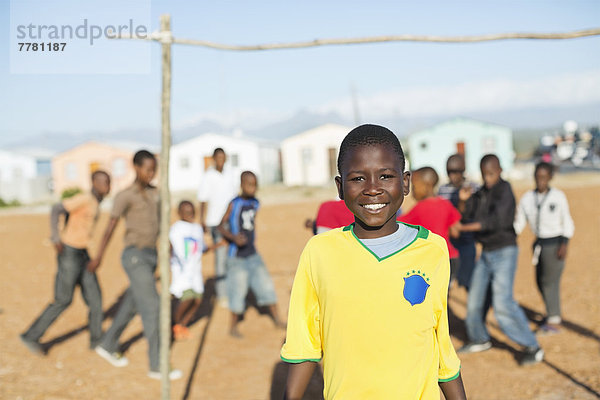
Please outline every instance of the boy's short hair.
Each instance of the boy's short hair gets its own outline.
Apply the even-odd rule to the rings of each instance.
[[[102,170],[95,170],[91,175],[91,180],[94,181],[95,181],[95,179],[101,175],[103,175],[109,180],[110,180],[110,176],[106,171]]]
[[[223,148],[219,147],[215,148],[213,152],[213,157],[212,155],[213,159],[217,154],[221,153],[225,154],[225,152]]]
[[[425,182],[431,183],[435,187],[439,181],[439,177],[436,171],[432,167],[426,166],[413,171],[413,174],[419,174]]]
[[[481,168],[485,165],[492,163],[496,164],[499,168],[501,168],[500,161],[498,157],[494,154],[487,154],[482,157],[482,158],[480,162],[480,168]]]
[[[250,176],[254,177],[257,180],[256,174],[251,171],[247,170],[246,170],[242,172],[240,176],[240,181],[242,181],[245,177]]]
[[[349,132],[343,140],[341,144],[337,162],[338,173],[341,175],[342,165],[347,152],[353,148],[361,146],[368,146],[383,145],[390,146],[397,155],[401,164],[402,172],[404,172],[405,164],[405,157],[400,143],[396,135],[388,129],[382,126],[370,124],[365,124],[355,128]]]
[[[194,210],[194,206],[192,202],[188,200],[181,200],[178,206],[178,211],[181,211],[182,207],[186,205],[188,205],[192,207]]]
[[[535,166],[534,174],[538,172],[538,170],[543,169],[547,170],[551,177],[554,175],[555,167],[551,164],[547,162],[542,161],[542,162],[537,163]]]
[[[463,164],[465,163],[465,159],[463,155],[459,153],[455,153],[448,157],[446,165],[446,169],[448,170],[448,166],[449,166],[451,162],[456,161],[462,162]]]
[[[141,166],[143,163],[145,159],[151,159],[155,161],[156,161],[156,157],[150,152],[146,150],[140,150],[135,153],[135,154],[133,158],[133,164],[137,166]]]

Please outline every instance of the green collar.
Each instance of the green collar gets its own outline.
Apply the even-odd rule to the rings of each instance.
[[[396,222],[399,224],[403,224],[409,227],[415,228],[419,230],[415,238],[408,244],[395,252],[388,255],[382,258],[379,257],[374,253],[358,238],[354,232],[354,223],[351,224],[343,228],[343,231],[350,231],[355,239],[371,254],[380,262],[386,259],[391,257],[412,245],[418,238],[427,239],[429,232],[427,229],[419,225],[414,225],[401,222]]]

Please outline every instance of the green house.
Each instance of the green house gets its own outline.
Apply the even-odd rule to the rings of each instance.
[[[414,170],[426,166],[433,167],[443,180],[446,176],[446,161],[449,156],[456,153],[460,153],[464,155],[466,162],[466,174],[471,178],[476,180],[480,178],[479,162],[485,154],[493,153],[499,157],[504,173],[510,172],[513,167],[514,155],[512,137],[512,131],[506,127],[466,118],[455,118],[426,129],[411,134],[408,138],[410,168]]]

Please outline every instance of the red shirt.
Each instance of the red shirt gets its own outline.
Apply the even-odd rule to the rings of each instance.
[[[321,204],[316,217],[316,227],[324,227],[332,229],[349,225],[354,222],[354,216],[350,210],[346,206],[343,200],[339,200],[335,201],[327,201]]]
[[[449,227],[461,220],[461,213],[453,206],[451,202],[440,197],[431,197],[418,202],[407,214],[399,216],[398,220],[409,224],[420,225],[433,232],[443,237],[447,242],[450,258],[455,258],[459,256],[458,251],[452,245],[449,240]]]

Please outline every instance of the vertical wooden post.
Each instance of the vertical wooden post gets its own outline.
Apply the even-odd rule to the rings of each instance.
[[[161,281],[160,314],[160,360],[161,382],[161,400],[170,400],[170,382],[169,377],[170,359],[171,312],[169,286],[170,280],[170,249],[168,237],[171,211],[169,185],[168,179],[169,173],[169,155],[171,143],[170,111],[171,89],[171,43],[170,14],[160,16],[162,57],[162,132],[160,162],[160,197],[161,203],[159,249],[159,265]]]

